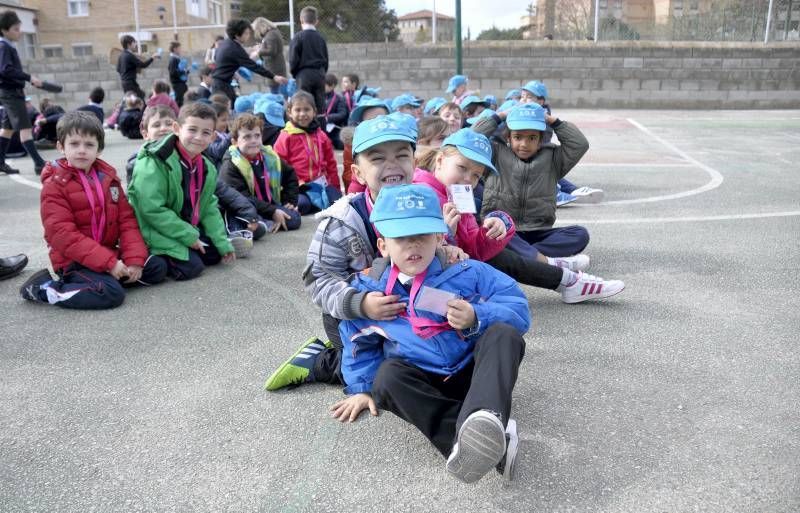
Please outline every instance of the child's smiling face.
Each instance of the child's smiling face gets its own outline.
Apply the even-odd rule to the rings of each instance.
[[[519,158],[523,160],[527,160],[538,152],[541,142],[542,132],[537,130],[512,130],[509,135],[509,143],[513,153]]]
[[[351,168],[359,183],[366,185],[372,198],[375,199],[383,186],[407,184],[411,183],[414,171],[414,155],[411,143],[404,141],[388,141],[376,145],[358,154]]]

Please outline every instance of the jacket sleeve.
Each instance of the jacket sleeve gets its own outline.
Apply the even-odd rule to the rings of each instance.
[[[290,137],[289,134],[282,130],[279,134],[277,139],[273,147],[275,151],[284,161],[291,162],[290,154],[289,149],[289,141]]]
[[[500,118],[495,114],[477,121],[472,127],[472,130],[485,136],[488,138],[490,138],[500,124]]]
[[[476,216],[471,214],[466,214],[461,216],[457,229],[456,238],[459,247],[465,251],[470,257],[470,258],[484,262],[492,258],[502,251],[508,243],[514,232],[513,223],[509,216],[505,215],[505,219],[501,219],[507,227],[507,231],[506,236],[502,239],[493,239],[487,236],[487,230],[478,224]],[[508,223],[511,223],[511,230],[508,229]]]
[[[137,68],[146,68],[152,64],[154,60],[153,56],[143,61],[138,58],[139,57],[134,56],[135,63]]]
[[[341,368],[345,386],[344,392],[349,395],[360,393],[370,393],[378,369],[385,358],[383,351],[383,338],[377,334],[369,332],[369,328],[364,321],[345,321],[340,322],[339,327],[340,334],[343,344]],[[364,331],[358,328],[363,325]]]
[[[117,258],[113,251],[80,232],[75,222],[75,217],[64,188],[48,180],[43,186],[41,197],[41,213],[44,229],[45,237],[49,245],[67,258],[80,264],[96,272],[108,272],[116,264]]]
[[[250,222],[257,219],[258,215],[255,207],[248,199],[235,189],[220,179],[216,180],[215,194],[221,207],[226,211],[241,219]]]
[[[573,123],[557,120],[551,125],[561,144],[554,149],[553,156],[553,167],[557,172],[559,179],[564,177],[580,160],[589,148],[589,142],[581,131]]]
[[[206,181],[201,192],[200,205],[199,222],[203,227],[206,234],[222,256],[234,251],[233,247],[227,237],[227,231],[220,213],[217,198],[214,193],[217,182],[217,172],[215,167],[210,162],[206,162]]]
[[[281,159],[281,186],[282,190],[281,195],[282,204],[290,203],[293,205],[297,206],[297,204],[299,193],[299,186],[296,173],[293,167],[283,159]]]
[[[298,32],[292,40],[290,44],[289,51],[289,68],[292,76],[296,76],[302,57],[302,45],[300,41],[300,37],[302,32]]]
[[[338,165],[330,138],[320,128],[319,132],[323,139],[322,147],[325,160],[325,173],[328,184],[334,187],[338,190],[341,190],[341,184],[338,171]]]
[[[244,67],[258,74],[270,79],[274,78],[275,75],[271,72],[251,59],[245,50],[240,45],[236,44],[235,46],[234,55],[240,67]]]
[[[305,286],[313,301],[322,311],[338,319],[352,319],[365,317],[361,309],[361,302],[366,292],[359,292],[350,286],[351,272],[351,258],[348,248],[353,244],[366,244],[357,232],[338,219],[326,218],[318,224],[308,251],[307,258],[308,266],[304,275]]]
[[[531,324],[529,305],[526,297],[514,279],[488,265],[481,262],[472,262],[477,268],[478,292],[482,301],[472,304],[478,323],[476,328],[470,331],[468,337],[480,337],[490,325],[500,322],[506,323],[518,330],[520,334],[526,333]]]
[[[124,192],[121,192],[118,203],[118,220],[120,239],[119,244],[120,254],[120,258],[127,265],[133,265],[143,267],[148,259],[149,251],[144,241],[137,222],[134,211],[130,205]]]
[[[14,51],[12,47],[6,43],[0,43],[0,75],[13,80],[17,80],[26,82],[30,81],[31,76],[23,71],[23,70],[13,65],[12,53],[10,52]]]
[[[266,219],[270,219],[275,210],[275,206],[268,203],[251,194],[248,186],[244,178],[234,164],[228,158],[224,158],[219,169],[220,177],[220,181],[224,182],[247,200],[255,208],[257,215]]]
[[[138,158],[134,168],[133,187],[129,187],[129,195],[137,217],[141,225],[146,226],[155,230],[165,237],[176,241],[187,248],[199,239],[199,231],[193,226],[185,221],[175,212],[167,206],[168,177],[166,173],[160,169],[155,157],[145,155]]]

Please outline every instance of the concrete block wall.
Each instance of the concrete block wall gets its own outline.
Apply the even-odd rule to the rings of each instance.
[[[507,41],[503,42],[470,42],[463,49],[463,70],[470,78],[470,87],[502,98],[506,91],[532,79],[544,80],[550,91],[553,104],[561,108],[612,108],[699,109],[800,108],[800,43],[716,43],[611,42]],[[412,45],[375,43],[332,45],[328,49],[331,57],[330,70],[339,76],[348,72],[356,72],[364,84],[382,87],[381,96],[390,97],[405,92],[412,92],[426,98],[443,96],[449,77],[455,73],[455,51],[452,45]],[[45,60],[27,64],[27,70],[43,79],[64,83],[65,93],[52,95],[28,88],[36,101],[43,96],[53,97],[69,109],[84,104],[92,87],[101,84],[107,91],[106,109],[110,110],[122,93],[117,73],[105,58],[87,57],[75,59]],[[166,59],[155,62],[140,75],[140,84],[146,91],[155,79],[166,77]],[[265,89],[263,80],[256,76],[252,84],[244,83],[243,92]],[[197,76],[193,73],[191,85],[197,85]]]

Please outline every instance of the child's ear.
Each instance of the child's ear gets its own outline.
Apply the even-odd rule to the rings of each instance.
[[[145,140],[145,142],[148,138],[148,134],[146,128],[140,128],[140,133],[142,136],[143,140]]]
[[[445,238],[445,234],[441,233],[437,233],[436,236],[437,246],[442,246],[444,242]]]
[[[358,165],[354,163],[352,164],[351,165],[351,171],[352,175],[356,177],[356,179],[360,184],[365,186],[367,185],[366,181],[362,175],[361,171]]]
[[[65,154],[64,147],[61,141],[57,141],[56,147],[57,151],[58,151],[63,155]]]
[[[174,121],[172,126],[174,135],[175,134],[178,135],[180,131],[180,126],[177,120],[175,121]]]
[[[377,239],[377,246],[380,253],[381,253],[382,257],[387,258],[389,257],[388,251],[386,247],[386,244],[385,239],[381,237]]]

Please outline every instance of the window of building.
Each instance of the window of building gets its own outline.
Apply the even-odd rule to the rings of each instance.
[[[93,55],[93,51],[91,43],[79,43],[77,44],[73,44],[72,47],[73,56],[76,57],[89,56]]]
[[[36,59],[36,35],[29,33],[22,33],[22,39],[21,43],[17,48],[20,56],[23,60],[32,59]]]
[[[187,14],[195,17],[204,18],[208,18],[208,4],[207,0],[187,0],[186,3]]]
[[[63,58],[63,48],[60,46],[43,46],[42,49],[44,58]]]
[[[76,17],[89,16],[89,0],[67,0],[68,10],[68,17]]]
[[[219,25],[224,24],[223,13],[223,6],[220,0],[211,0],[210,7],[210,23],[212,24]]]

